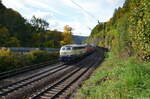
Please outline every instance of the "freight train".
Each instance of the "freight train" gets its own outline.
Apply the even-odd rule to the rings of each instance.
[[[73,62],[86,56],[94,52],[95,50],[95,46],[94,45],[82,44],[71,44],[69,45],[65,45],[61,47],[60,52],[60,58],[59,56],[60,61],[65,62]]]

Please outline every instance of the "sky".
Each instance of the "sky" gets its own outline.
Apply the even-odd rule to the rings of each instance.
[[[124,2],[124,0],[2,0],[3,3],[6,7],[11,8],[12,8],[20,13],[21,13],[22,16],[29,20],[31,19],[33,15],[40,18],[45,19],[48,23],[49,21],[49,27],[51,30],[56,29],[60,31],[63,31],[63,27],[66,25],[68,25],[72,27],[73,29],[73,33],[74,35],[89,36],[91,32],[91,28],[92,30],[98,23],[98,19],[100,22],[104,22],[109,21],[109,20],[113,15],[115,9],[122,6]]]

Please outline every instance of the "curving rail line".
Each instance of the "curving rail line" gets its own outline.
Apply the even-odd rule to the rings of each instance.
[[[47,62],[36,64],[31,65],[27,66],[17,69],[15,69],[8,71],[0,73],[0,80],[10,77],[11,77],[18,74],[29,71],[37,69],[42,68],[46,66],[53,64],[51,63],[55,63],[58,61],[47,61]]]
[[[32,99],[54,99],[56,98],[61,99],[66,97],[63,95],[66,95],[65,91],[73,84],[77,82],[78,82],[79,79],[84,77],[81,76],[85,76],[88,75],[89,71],[95,68],[99,62],[100,60],[98,56],[97,54],[96,56],[96,52],[94,56],[95,57],[91,57],[92,61],[93,62],[88,62],[91,60],[85,60],[87,61],[83,63],[85,64],[80,64],[80,66],[74,70],[70,72],[66,75],[56,82],[49,86],[48,87],[37,94],[36,94],[29,98]]]
[[[48,76],[61,70],[66,68],[66,65],[62,64],[60,64],[60,65],[52,67],[51,68],[47,70],[31,76],[24,79],[20,80],[16,82],[14,82],[8,85],[1,87],[0,88],[0,96],[6,96],[7,94],[12,92],[18,89],[28,85],[32,83],[42,79],[43,78]]]

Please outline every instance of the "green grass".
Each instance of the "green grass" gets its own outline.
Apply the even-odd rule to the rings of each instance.
[[[131,58],[130,58],[122,60],[117,57],[114,56],[109,53],[108,57],[101,65],[101,66],[96,69],[92,75],[88,80],[84,82],[83,86],[78,90],[76,96],[73,98],[76,99],[150,99],[150,62],[139,62],[135,60],[137,59]]]

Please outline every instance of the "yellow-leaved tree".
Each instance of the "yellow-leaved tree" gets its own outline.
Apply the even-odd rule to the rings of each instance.
[[[63,35],[64,39],[61,41],[61,45],[71,44],[75,43],[74,42],[72,38],[72,27],[69,26],[69,25],[65,25],[67,26],[64,26],[64,30]]]

